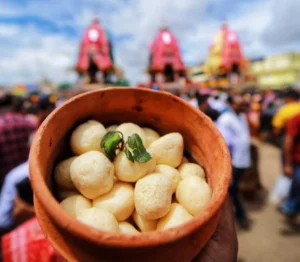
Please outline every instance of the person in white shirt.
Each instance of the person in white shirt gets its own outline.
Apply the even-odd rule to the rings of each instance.
[[[29,165],[27,160],[26,162],[18,166],[9,172],[5,178],[2,190],[0,196],[0,232],[8,231],[15,226],[15,222],[12,215],[14,204],[15,199],[17,195],[17,184],[23,180],[24,178],[29,177]]]
[[[232,180],[230,188],[230,193],[233,203],[235,210],[236,218],[238,223],[241,227],[245,229],[249,228],[249,225],[246,213],[239,195],[239,185],[244,174],[246,170],[250,167],[251,163],[250,148],[250,136],[248,124],[244,112],[245,108],[245,104],[241,96],[237,95],[228,98],[227,101],[229,108],[218,118],[217,125],[219,130],[223,135],[229,148],[232,158],[232,165],[233,169],[232,176]]]
[[[208,102],[211,107],[212,108],[216,110],[221,113],[225,110],[227,106],[225,100],[226,102],[227,97],[226,95],[218,94],[219,95],[209,97]]]

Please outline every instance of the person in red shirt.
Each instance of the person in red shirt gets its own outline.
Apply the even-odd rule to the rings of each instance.
[[[0,100],[0,190],[2,185],[3,180],[6,174],[15,167],[24,162],[28,159],[29,149],[29,141],[30,135],[36,130],[36,126],[24,116],[23,109],[23,99],[15,98],[9,95],[7,95]]]
[[[287,216],[292,217],[296,216],[296,215],[300,214],[300,113],[287,122],[286,131],[284,145],[284,171],[285,175],[292,177],[292,183],[288,199],[283,204],[280,208],[280,211]]]

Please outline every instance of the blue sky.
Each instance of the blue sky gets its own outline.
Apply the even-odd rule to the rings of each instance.
[[[56,82],[75,80],[77,75],[72,71],[72,67],[76,63],[79,41],[83,31],[95,15],[99,17],[107,30],[112,34],[117,64],[123,68],[128,78],[133,82],[148,80],[145,72],[148,56],[148,46],[157,31],[162,24],[167,24],[178,38],[182,51],[184,60],[187,65],[196,64],[206,59],[209,45],[222,23],[226,18],[230,27],[239,34],[245,55],[251,58],[274,53],[289,51],[300,51],[300,1],[295,0],[168,0],[44,0],[0,0],[0,84],[31,83],[46,77]]]

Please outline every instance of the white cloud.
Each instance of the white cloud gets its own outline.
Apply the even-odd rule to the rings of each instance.
[[[13,25],[1,25],[0,23],[0,38],[4,38],[11,37],[15,36],[20,33],[20,27]]]
[[[19,16],[32,16],[49,21],[57,27],[58,33],[47,34],[33,24],[25,26],[18,24],[14,25],[0,24],[0,49],[3,57],[0,61],[0,82],[9,83],[35,81],[46,75],[57,82],[68,79],[74,79],[74,75],[67,74],[67,69],[75,64],[78,51],[79,39],[77,35],[81,35],[83,31],[94,15],[99,15],[104,26],[112,32],[114,36],[130,36],[127,40],[114,43],[117,64],[122,66],[130,80],[134,82],[146,79],[145,72],[148,60],[148,46],[159,28],[163,24],[167,24],[176,35],[183,51],[184,62],[189,65],[197,63],[206,59],[209,46],[213,37],[219,29],[223,19],[226,17],[230,27],[237,31],[243,44],[244,51],[247,56],[254,57],[286,49],[300,42],[300,20],[296,12],[300,8],[297,0],[283,1],[276,0],[254,1],[243,2],[235,0],[205,0],[201,1],[195,0],[184,1],[180,0],[109,0],[78,0],[75,5],[74,0],[30,1],[20,6],[0,2],[0,14],[10,17]],[[66,34],[59,30],[67,26],[75,28],[78,34],[74,37]]]
[[[5,84],[26,83],[38,81],[45,77],[55,80],[57,82],[75,79],[70,69],[75,62],[74,55],[76,51],[76,46],[66,38],[62,36],[52,35],[41,37],[40,33],[29,28],[27,30],[23,28],[22,33],[26,34],[27,38],[20,42],[20,47],[11,49],[9,55],[3,57],[0,61],[0,78]]]
[[[299,0],[291,0],[287,1],[273,0],[270,8],[271,18],[265,30],[264,35],[264,39],[266,43],[270,46],[278,46],[293,43],[299,43],[300,39],[300,15],[299,17],[300,4]]]

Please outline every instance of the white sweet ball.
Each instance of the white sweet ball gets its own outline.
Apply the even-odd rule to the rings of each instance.
[[[57,192],[58,199],[61,201],[69,197],[74,195],[78,195],[80,194],[79,191],[75,190],[77,189],[71,190],[58,189]]]
[[[183,179],[190,176],[197,176],[205,180],[205,174],[204,170],[200,165],[192,163],[185,163],[181,165],[180,165],[178,169],[180,175],[182,179]]]
[[[209,201],[210,200],[212,195],[212,191],[208,184],[202,179],[197,176],[190,176],[180,181],[180,182],[177,188],[176,193],[176,197],[178,201],[190,214],[195,215],[199,214],[201,211]]]
[[[117,182],[114,186],[108,193],[97,198],[93,200],[93,206],[106,210],[113,214],[118,221],[123,221],[130,217],[134,211],[135,206],[134,205],[134,189],[132,185],[128,183],[122,182]]]
[[[156,160],[157,164],[161,164],[168,165],[175,168],[179,166],[181,162],[183,155],[183,151],[184,147],[183,138],[180,133],[170,133],[160,138],[152,143],[149,147],[149,151]]]
[[[142,232],[151,232],[156,230],[158,220],[149,220],[142,217],[135,211],[132,216],[135,223]]]
[[[152,172],[155,168],[156,162],[153,158],[145,163],[133,162],[127,159],[126,155],[124,152],[120,152],[115,159],[114,164],[116,177],[121,181],[130,182],[136,182],[147,174]]]
[[[171,206],[170,210],[167,214],[167,215],[162,218],[158,221],[157,228],[157,230],[164,230],[178,226],[188,221],[193,218],[193,216],[187,212],[187,211],[184,207],[179,204],[175,203],[174,202]]]
[[[115,131],[118,127],[118,125],[112,125],[106,128],[107,132]]]
[[[78,214],[77,218],[79,221],[96,229],[112,232],[119,232],[119,226],[117,221],[113,215],[106,210],[101,209],[96,207],[94,207],[84,210]]]
[[[142,128],[139,126],[133,123],[124,123],[119,126],[117,126],[119,127],[115,130],[121,132],[123,135],[124,141],[126,142],[129,136],[130,136],[136,133],[137,134],[138,134],[143,142],[143,143],[146,148],[147,143],[147,139],[145,134]]]
[[[149,147],[151,143],[152,143],[161,137],[160,136],[155,130],[154,130],[150,128],[143,128],[143,130],[146,136],[147,140],[146,146]]]
[[[77,155],[79,155],[89,151],[101,151],[101,147],[100,146],[102,139],[107,132],[106,130],[102,124],[94,120],[90,120],[78,126],[73,132],[71,136],[71,147],[73,152]]]
[[[56,183],[57,186],[62,189],[71,190],[75,189],[75,187],[71,179],[70,172],[70,167],[72,163],[76,158],[77,157],[71,157],[71,158],[64,160],[57,164],[54,170],[54,179]]]
[[[178,171],[174,168],[170,166],[166,165],[157,165],[155,168],[154,172],[157,173],[162,173],[160,174],[166,175],[171,179],[172,183],[172,193],[176,192],[176,189],[181,178]]]
[[[88,209],[92,207],[92,204],[90,200],[81,195],[74,195],[65,199],[60,203],[63,209],[67,211],[70,214],[75,217],[77,217],[80,212],[84,210]]]
[[[140,234],[140,233],[134,226],[129,223],[124,221],[125,222],[120,222],[119,225],[119,229],[120,233],[129,234]]]
[[[139,215],[146,219],[150,219],[154,220],[162,217],[167,214],[169,210],[171,205],[172,195],[172,183],[171,179],[167,176],[163,175],[159,173],[153,173],[141,179],[136,183],[134,195],[135,203],[136,210]]]
[[[86,197],[90,199],[94,199],[109,192],[113,186],[114,168],[113,164],[111,163],[105,155],[100,152],[96,151],[91,151],[81,155],[75,159],[71,165],[71,178],[76,188]]]

